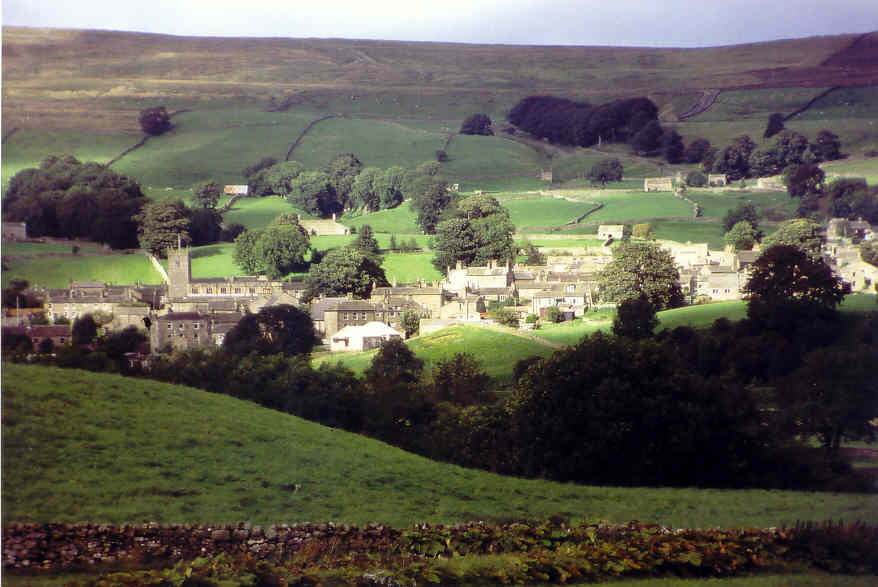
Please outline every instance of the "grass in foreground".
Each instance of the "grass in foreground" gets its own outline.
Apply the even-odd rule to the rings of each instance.
[[[246,520],[261,525],[300,521],[330,521],[361,524],[374,521],[406,527],[415,522],[452,523],[469,520],[536,519],[559,513],[575,521],[600,519],[617,522],[635,519],[676,527],[769,527],[809,519],[875,520],[878,513],[878,496],[753,490],[743,491],[594,487],[512,478],[433,462],[361,436],[335,430],[245,402],[184,387],[103,374],[25,365],[3,364],[3,521],[181,522],[227,523]],[[288,489],[291,483],[301,485],[298,491]]]

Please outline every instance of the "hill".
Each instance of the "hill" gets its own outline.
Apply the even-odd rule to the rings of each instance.
[[[328,428],[235,399],[178,386],[97,373],[3,363],[3,521],[214,523],[245,521],[262,525],[294,521],[380,522],[404,527],[416,522],[449,523],[475,519],[487,520],[534,519],[557,513],[577,520],[646,521],[677,527],[768,527],[809,519],[874,520],[878,514],[878,496],[795,492],[591,487],[509,478],[429,461],[367,438]]]

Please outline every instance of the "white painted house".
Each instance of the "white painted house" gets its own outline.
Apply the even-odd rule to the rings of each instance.
[[[335,352],[350,352],[368,350],[380,347],[384,342],[394,339],[400,339],[404,338],[401,333],[382,322],[375,321],[360,325],[353,325],[344,327],[332,336],[330,342],[330,351]]]

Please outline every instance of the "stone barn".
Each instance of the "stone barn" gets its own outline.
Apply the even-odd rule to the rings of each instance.
[[[670,192],[674,191],[673,182],[673,177],[658,177],[656,178],[644,178],[644,191],[647,192],[669,191]]]

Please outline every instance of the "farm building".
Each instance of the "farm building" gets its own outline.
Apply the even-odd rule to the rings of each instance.
[[[248,185],[244,185],[225,185],[223,191],[224,194],[229,195],[235,195],[248,196]]]
[[[27,224],[24,222],[2,222],[2,239],[14,241],[27,239]]]
[[[644,191],[647,192],[669,191],[670,192],[674,191],[673,182],[673,177],[658,177],[654,178],[644,178]]]
[[[380,347],[385,342],[395,339],[403,339],[401,333],[382,322],[374,321],[363,325],[353,326],[348,326],[340,330],[331,337],[330,348],[332,352],[350,352],[368,350]]]
[[[729,184],[728,183],[727,176],[724,174],[708,174],[708,185],[715,187],[725,186]]]
[[[598,238],[604,240],[620,240],[623,238],[624,230],[624,225],[600,225],[598,229]]]

